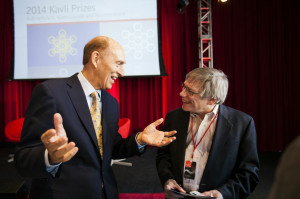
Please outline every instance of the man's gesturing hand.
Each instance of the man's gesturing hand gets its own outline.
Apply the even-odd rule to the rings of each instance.
[[[137,140],[139,144],[146,145],[158,146],[159,147],[167,145],[177,138],[175,137],[169,137],[176,133],[176,131],[173,131],[165,132],[157,130],[156,127],[162,123],[163,122],[163,118],[161,118],[157,120],[149,125],[138,135]]]
[[[78,147],[76,147],[74,142],[69,142],[68,144],[68,138],[62,123],[64,121],[59,113],[55,113],[57,114],[54,114],[54,125],[55,129],[50,129],[46,131],[46,132],[42,134],[41,139],[43,143],[48,151],[50,164],[57,164],[57,163],[69,161],[78,151]]]

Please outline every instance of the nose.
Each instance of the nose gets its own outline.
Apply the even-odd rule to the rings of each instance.
[[[124,68],[122,64],[118,69],[117,74],[118,72],[119,77],[123,77],[125,72],[124,73]]]
[[[181,92],[178,94],[182,97],[186,97],[187,95],[187,94],[184,88],[182,88]]]

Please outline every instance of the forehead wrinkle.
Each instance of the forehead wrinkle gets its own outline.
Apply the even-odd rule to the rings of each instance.
[[[186,80],[190,85],[189,89],[192,91],[200,92],[201,88],[201,84],[200,80],[195,79],[197,78],[190,78],[192,77],[189,78]],[[197,90],[195,90],[193,89],[195,88],[197,88]],[[193,87],[195,87],[194,88],[191,88],[192,87]]]

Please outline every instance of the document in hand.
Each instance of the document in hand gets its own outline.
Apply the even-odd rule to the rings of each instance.
[[[183,193],[177,190],[171,189],[169,190],[174,193],[180,195],[185,197],[183,198],[193,198],[208,199],[216,199],[216,197],[210,196],[196,195],[192,192],[188,193]]]

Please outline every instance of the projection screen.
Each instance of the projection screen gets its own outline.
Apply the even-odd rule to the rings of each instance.
[[[14,0],[14,44],[13,71],[10,79],[47,79],[52,78],[67,77],[82,70],[82,58],[84,45],[91,39],[96,36],[101,35],[109,36],[119,42],[124,48],[126,57],[125,76],[150,76],[165,75],[165,72],[160,49],[159,43],[157,13],[157,7],[156,0]]]

